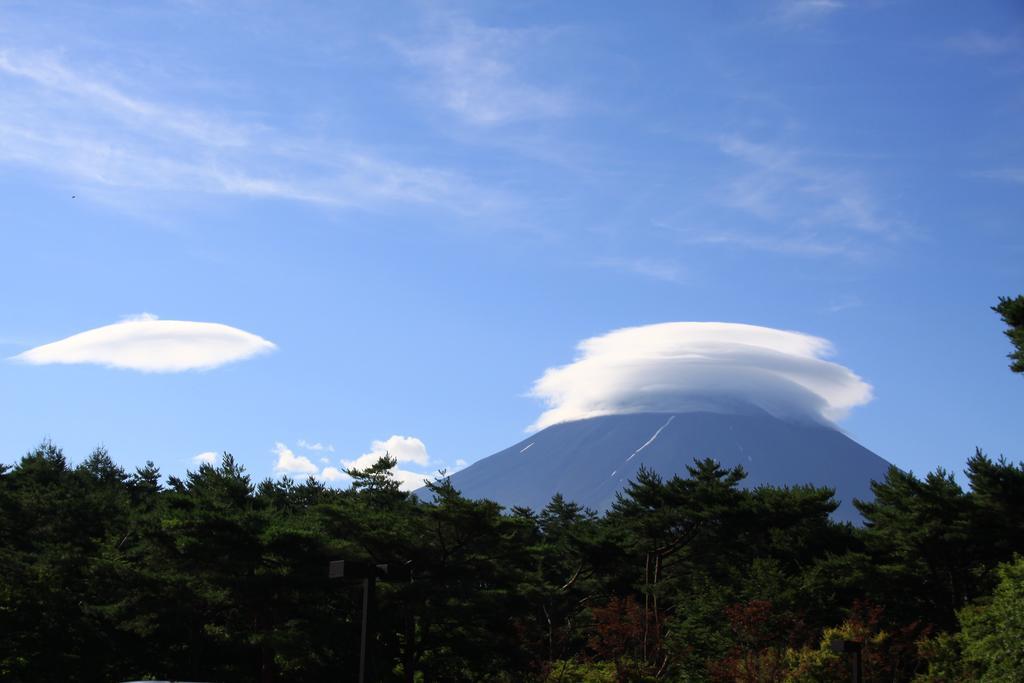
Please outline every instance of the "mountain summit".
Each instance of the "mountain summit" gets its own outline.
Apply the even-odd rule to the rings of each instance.
[[[861,517],[852,503],[853,499],[873,499],[869,482],[883,479],[890,463],[852,440],[836,428],[819,422],[784,420],[755,409],[746,412],[726,414],[707,412],[619,414],[560,423],[546,428],[512,446],[479,461],[451,476],[452,484],[468,497],[492,499],[506,506],[527,506],[539,511],[557,492],[570,500],[602,512],[610,507],[618,493],[643,465],[665,477],[687,474],[686,467],[697,458],[713,458],[726,467],[741,465],[747,473],[743,486],[810,484],[835,488],[840,505],[833,516],[838,520],[859,523]]]

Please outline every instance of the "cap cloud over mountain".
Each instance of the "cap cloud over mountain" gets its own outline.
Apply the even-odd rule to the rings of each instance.
[[[872,400],[871,386],[847,368],[823,359],[833,352],[829,341],[801,333],[740,324],[678,322],[620,329],[579,343],[579,356],[569,365],[550,369],[533,385],[532,394],[547,402],[547,409],[532,426],[541,431],[452,475],[452,483],[469,497],[493,499],[507,506],[544,507],[555,493],[599,511],[608,510],[616,495],[643,465],[666,477],[686,474],[686,467],[699,458],[713,458],[726,467],[742,466],[748,474],[744,486],[810,484],[835,488],[840,505],[835,518],[855,522],[860,519],[852,500],[871,498],[870,481],[883,478],[889,463],[843,434],[833,423],[854,407]]]
[[[671,413],[696,411],[733,412],[753,405],[775,416],[829,422],[842,418],[852,408],[872,400],[872,388],[849,369],[823,359],[833,353],[832,345],[825,339],[795,332],[742,324],[710,322],[671,322],[620,329],[584,340],[578,345],[579,355],[571,364],[547,370],[534,384],[531,394],[545,401],[548,408],[530,428],[540,429],[557,423],[605,415],[651,412]]]

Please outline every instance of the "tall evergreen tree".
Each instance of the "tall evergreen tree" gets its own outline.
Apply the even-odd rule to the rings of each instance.
[[[880,579],[874,596],[904,619],[922,618],[943,628],[953,628],[956,611],[977,595],[978,587],[973,569],[976,545],[970,524],[972,517],[972,500],[956,482],[952,474],[939,468],[922,479],[891,466],[884,481],[871,484],[876,498],[871,502],[856,501],[856,505],[866,520],[865,539]]]
[[[1003,333],[1009,338],[1014,349],[1008,356],[1011,360],[1010,369],[1017,373],[1024,373],[1024,294],[1014,298],[1006,297],[999,297],[999,303],[993,307],[994,311],[1000,314],[1003,321],[1008,327]]]

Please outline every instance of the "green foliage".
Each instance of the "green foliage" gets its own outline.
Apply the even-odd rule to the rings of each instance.
[[[920,683],[956,683],[962,681],[996,682],[1024,680],[1024,563],[1024,559],[1018,556],[1011,562],[1000,565],[996,570],[998,582],[992,595],[983,598],[959,611],[960,632],[943,633],[921,643],[922,653],[928,664],[928,670],[914,680]]]
[[[1000,579],[988,604],[981,604],[963,609],[959,615],[962,628],[961,645],[967,670],[978,672],[978,681],[1024,681],[1024,596],[1024,558],[1017,558],[1014,562],[1003,565],[997,570]]]
[[[927,670],[919,674],[913,679],[915,683],[963,683],[976,680],[976,676],[968,676],[965,671],[960,646],[959,634],[939,633],[933,637],[922,639],[918,644],[920,655],[927,664]]]
[[[1007,297],[999,297],[999,304],[993,307],[994,311],[1000,314],[1003,321],[1008,327],[1003,333],[1009,338],[1014,349],[1008,356],[1011,360],[1010,369],[1017,373],[1024,373],[1024,295],[1013,298]]]
[[[637,662],[626,659],[615,662],[572,659],[554,661],[546,678],[542,679],[547,683],[563,682],[568,683],[618,683],[627,681],[631,683],[643,683],[657,681],[657,677],[631,673],[639,667]]]

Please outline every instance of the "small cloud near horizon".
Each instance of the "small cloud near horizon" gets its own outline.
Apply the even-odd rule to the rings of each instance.
[[[392,469],[392,474],[399,483],[401,490],[411,491],[422,487],[425,480],[429,480],[436,476],[437,470],[425,472],[414,471],[411,467],[422,468],[434,465],[422,440],[411,436],[393,435],[386,440],[373,440],[369,451],[353,459],[341,459],[338,466],[331,465],[331,459],[322,456],[318,458],[322,468],[308,457],[297,453],[283,442],[276,442],[272,451],[277,457],[273,472],[279,475],[294,477],[312,477],[323,482],[350,482],[351,478],[346,472],[352,469],[366,469],[372,466],[382,457],[389,455],[398,461],[398,465]],[[298,446],[316,452],[333,449],[318,443],[313,444],[301,439]],[[460,469],[466,465],[465,460],[458,460],[456,466]],[[310,448],[320,444],[322,449]]]
[[[213,466],[218,457],[218,453],[211,451],[206,451],[193,456],[192,461],[198,465],[206,464]]]
[[[272,452],[278,456],[274,469],[275,473],[290,476],[300,475],[315,476],[320,473],[320,469],[307,457],[295,454],[287,445],[281,442],[277,442]]]
[[[411,491],[423,486],[424,480],[432,479],[433,473],[427,472],[418,472],[403,468],[402,465],[417,465],[424,467],[432,464],[424,442],[418,438],[410,436],[393,435],[386,440],[376,440],[372,442],[370,451],[353,460],[342,460],[346,469],[366,469],[374,464],[385,455],[389,455],[399,462],[392,470],[392,474],[400,483],[402,490]]]
[[[350,478],[344,471],[337,468],[328,466],[323,469],[318,478],[328,482],[349,480]]]

